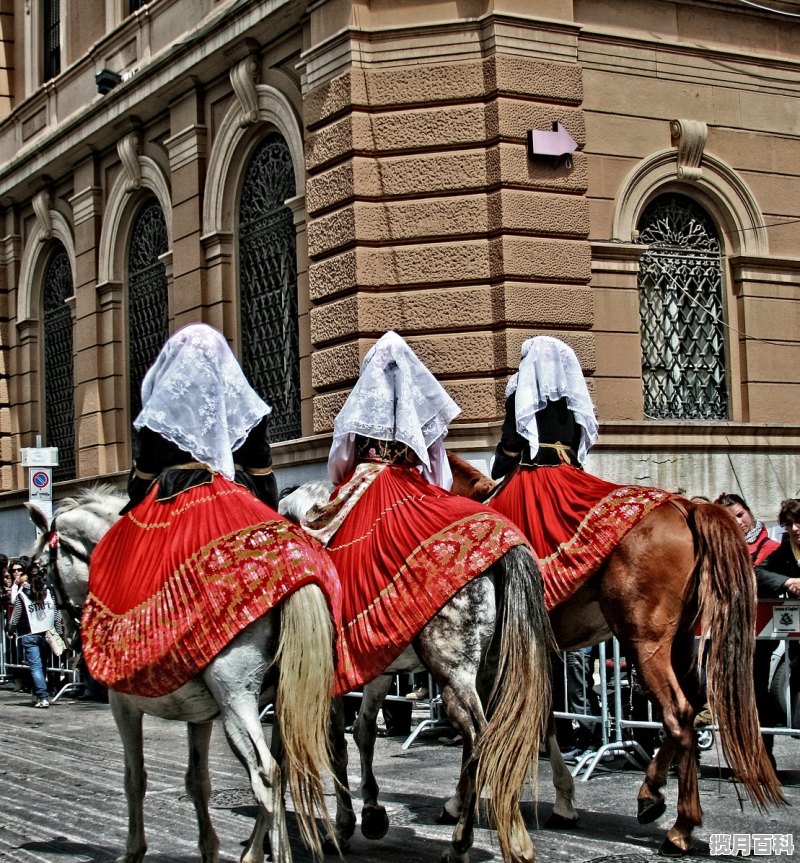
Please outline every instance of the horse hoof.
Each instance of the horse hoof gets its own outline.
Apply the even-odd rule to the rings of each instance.
[[[444,807],[436,820],[436,824],[449,825],[454,825],[458,823],[458,817],[454,815],[447,811]]]
[[[545,824],[545,829],[556,830],[568,830],[572,829],[578,825],[578,817],[572,818],[567,818],[558,814],[553,812]]]
[[[692,849],[684,849],[673,842],[666,836],[659,848],[659,853],[661,856],[674,857],[680,857],[692,854]]]
[[[637,819],[640,824],[645,824],[652,823],[663,815],[666,810],[666,803],[662,800],[656,800],[642,799],[638,801],[638,808]]]
[[[361,830],[362,834],[366,839],[373,840],[378,840],[383,838],[388,831],[389,825],[389,820],[384,807],[371,805],[363,807],[361,819]]]

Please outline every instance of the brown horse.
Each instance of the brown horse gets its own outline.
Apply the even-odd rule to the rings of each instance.
[[[751,561],[739,527],[724,507],[678,499],[655,508],[622,538],[597,571],[575,594],[549,612],[558,647],[566,651],[601,642],[613,635],[620,641],[654,704],[661,709],[666,739],[649,765],[638,795],[638,821],[648,824],[666,811],[662,792],[672,760],[677,760],[678,788],[677,819],[662,843],[662,853],[677,855],[690,851],[692,829],[702,823],[696,768],[696,739],[692,721],[705,700],[701,697],[694,647],[695,626],[700,621],[704,637],[701,653],[705,659],[707,699],[718,727],[723,752],[732,771],[757,807],[785,801],[759,732],[753,685],[753,665],[756,595]],[[554,810],[562,824],[576,823],[572,779],[559,753],[551,717],[547,737],[558,798]],[[483,500],[496,485],[464,459],[448,453],[454,477],[453,492]]]

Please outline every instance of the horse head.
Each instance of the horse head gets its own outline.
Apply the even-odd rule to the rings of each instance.
[[[78,648],[80,636],[79,629],[81,611],[88,593],[89,561],[95,546],[119,516],[119,512],[128,500],[118,495],[112,487],[100,485],[83,491],[76,497],[66,499],[59,505],[49,525],[39,508],[26,503],[29,514],[40,534],[33,553],[40,556],[56,595],[56,600],[64,621],[67,639],[74,649]]]
[[[485,501],[495,488],[496,483],[462,457],[448,450],[447,455],[453,477],[452,493],[481,502]]]

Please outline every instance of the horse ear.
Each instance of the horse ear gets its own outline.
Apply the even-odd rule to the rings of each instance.
[[[27,510],[32,521],[39,531],[44,534],[49,533],[49,524],[42,510],[34,504],[28,502],[24,502],[24,505]]]

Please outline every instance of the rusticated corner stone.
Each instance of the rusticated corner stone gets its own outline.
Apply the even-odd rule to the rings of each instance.
[[[341,409],[349,394],[350,389],[340,392],[319,394],[314,397],[313,414],[313,434],[320,434],[332,431],[335,418]]]
[[[356,340],[324,349],[314,351],[311,358],[312,386],[318,390],[330,389],[351,383],[357,379],[360,367],[362,345]]]
[[[583,88],[581,67],[577,64],[554,61],[548,61],[505,54],[497,54],[487,60],[491,75],[493,71],[495,87],[500,93],[517,94],[532,98],[577,105],[583,101]]]
[[[351,296],[311,309],[310,316],[311,342],[315,345],[323,345],[331,342],[357,333],[359,329],[359,297]]]
[[[511,236],[505,236],[492,241],[492,271],[495,276],[513,278],[526,278],[544,281],[564,281],[582,283],[588,283],[591,276],[591,249],[588,242],[576,240],[545,239]]]
[[[361,78],[363,74],[358,71],[350,71],[325,82],[304,95],[303,103],[305,120],[307,128],[313,128],[332,117],[351,109],[353,102],[353,77]]]
[[[574,285],[559,285],[508,283],[504,287],[504,310],[501,317],[508,323],[515,326],[548,327],[590,328],[594,321],[594,293],[589,287]]]
[[[548,159],[529,159],[526,146],[514,143],[501,143],[487,151],[487,172],[489,183],[498,185],[567,192],[577,194],[586,193],[588,186],[588,160],[585,154],[579,151],[572,154],[572,167],[568,167],[563,160],[556,166]]]

